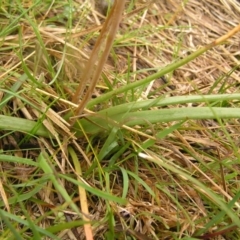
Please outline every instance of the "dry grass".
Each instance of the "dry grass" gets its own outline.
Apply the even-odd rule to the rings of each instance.
[[[240,33],[233,35],[223,44],[213,48],[176,70],[131,93],[120,94],[90,109],[85,109],[90,98],[100,96],[109,90],[121,87],[144,78],[171,63],[186,57],[191,53],[221,37],[240,23],[240,2],[235,0],[198,1],[194,0],[184,1],[177,0],[159,1],[127,1],[118,33],[116,31],[121,15],[120,0],[103,27],[105,18],[86,1],[77,0],[70,3],[57,1],[49,5],[36,2],[37,9],[28,1],[23,1],[22,5],[11,6],[4,2],[0,14],[2,28],[0,38],[0,84],[1,114],[42,122],[51,134],[51,138],[37,135],[35,129],[31,132],[33,137],[18,131],[8,131],[11,127],[1,131],[0,145],[2,150],[0,192],[2,200],[1,205],[7,213],[14,215],[56,235],[61,239],[189,239],[193,236],[199,239],[212,239],[217,236],[226,239],[239,239],[240,235],[239,229],[233,219],[223,212],[225,206],[234,209],[237,218],[240,210],[239,195],[240,166],[239,157],[239,119],[230,119],[225,121],[207,120],[190,120],[180,124],[176,122],[151,124],[144,128],[136,127],[119,132],[114,129],[106,135],[92,136],[83,133],[80,139],[75,136],[72,126],[79,117],[83,118],[94,112],[127,102],[151,99],[161,96],[180,96],[200,94],[239,93],[240,73]],[[22,239],[40,239],[39,229],[9,217],[9,221],[2,222],[3,239],[16,239],[17,233],[11,234],[10,224],[21,234]],[[163,140],[158,140],[147,149],[143,147],[151,141],[156,140],[155,136],[166,129],[170,129]],[[226,101],[213,104],[234,108],[238,107],[239,101]],[[215,194],[221,197],[221,201],[225,204],[222,208],[214,198]],[[14,23],[14,19],[29,8],[31,9]],[[41,232],[45,239],[52,239],[45,232]],[[76,10],[72,15],[68,12],[71,7]],[[179,104],[179,108],[193,106]],[[13,161],[5,156],[15,156]],[[33,162],[23,162],[30,158]],[[199,107],[208,105],[202,102]],[[76,205],[70,202],[71,198]],[[54,225],[60,228],[54,229]]]

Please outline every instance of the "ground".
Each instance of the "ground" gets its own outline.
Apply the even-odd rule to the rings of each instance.
[[[122,2],[115,0],[115,5],[107,7],[100,1],[28,1],[2,1],[0,12],[0,167],[1,174],[0,195],[1,239],[190,239],[240,239],[239,227],[240,193],[239,117],[240,49],[240,2],[236,0],[174,0],[162,1],[127,0],[122,14]]]

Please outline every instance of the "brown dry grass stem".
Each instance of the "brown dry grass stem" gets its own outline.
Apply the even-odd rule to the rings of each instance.
[[[239,32],[240,32],[240,24],[237,25],[237,26],[232,29],[224,35],[220,37],[211,43],[207,46],[206,47],[207,50],[211,49],[211,48],[216,46],[222,44],[230,38]]]
[[[72,102],[77,104],[81,98],[81,100],[77,108],[74,112],[74,115],[80,115],[91,97],[94,89],[96,85],[102,71],[104,65],[109,55],[113,42],[119,26],[120,21],[121,21],[124,9],[125,4],[125,0],[117,0],[114,4],[104,24],[99,37],[95,44],[89,60],[86,65],[82,76],[81,81],[73,97]],[[84,96],[82,96],[88,82],[89,84],[88,88]],[[75,122],[75,119],[71,122],[72,126]]]
[[[78,87],[73,97],[72,102],[76,104],[79,103],[78,107],[74,110],[74,116],[81,115],[84,108],[87,103],[91,97],[101,73],[104,65],[107,59],[109,54],[116,34],[121,20],[125,5],[125,1],[115,1],[114,5],[103,26],[99,37],[94,46],[93,50],[89,59],[87,63]],[[80,204],[81,204],[81,208],[84,213],[89,214],[88,209],[87,199],[85,189],[79,186],[79,193],[81,197]],[[87,240],[92,240],[93,236],[91,224],[88,223],[84,224],[85,234]],[[81,175],[81,169],[79,164],[75,160],[76,169],[77,173]],[[86,87],[87,83],[89,83],[89,85],[84,96],[83,97],[83,93]],[[72,118],[71,122],[72,126],[76,120]],[[86,222],[90,219],[85,218]],[[81,98],[80,103],[78,102]]]

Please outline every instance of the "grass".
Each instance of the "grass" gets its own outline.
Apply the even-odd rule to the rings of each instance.
[[[86,1],[15,1],[14,5],[9,1],[1,1],[0,18],[0,163],[1,170],[0,195],[1,239],[189,239],[240,239],[240,234],[239,149],[239,120],[240,116],[239,95],[239,15],[240,7],[237,1],[170,1],[166,3],[146,3],[139,1],[117,1],[106,17],[102,15],[103,11],[97,3],[95,9]]]

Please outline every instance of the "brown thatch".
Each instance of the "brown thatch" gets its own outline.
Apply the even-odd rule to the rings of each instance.
[[[63,112],[76,107],[78,102],[73,95],[77,85],[84,75],[85,68],[106,18],[104,15],[108,10],[104,1],[89,1],[77,0],[73,3],[76,10],[71,30],[66,30],[65,23],[57,20],[54,27],[48,26],[47,19],[56,18],[66,10],[61,6],[41,12],[35,19],[39,24],[39,30],[51,60],[56,63],[56,71],[63,66],[58,77],[60,88],[53,87],[55,80],[48,68],[48,61],[42,52],[41,43],[26,20],[22,22],[22,46],[19,42],[19,34],[13,32],[4,38],[0,38],[3,50],[0,54],[0,79],[6,88],[11,86],[16,80],[15,75],[23,73],[21,61],[23,61],[37,80],[43,83],[42,88],[32,89],[26,82],[22,84],[30,91],[21,94],[44,113],[48,106],[48,98],[58,98],[59,89],[64,90],[65,99],[61,98],[46,114],[45,125],[52,134],[62,141],[57,151],[50,140],[41,139],[40,148],[46,148],[53,157],[62,173],[77,173],[71,167],[65,152],[69,138],[80,154],[82,171],[87,171],[94,156],[93,152],[82,151],[81,147],[86,147],[86,139],[79,143],[70,130],[71,125],[62,118]],[[112,83],[119,77],[116,87],[127,84],[127,80],[123,78],[129,72],[138,74],[130,74],[129,82],[137,81],[179,59],[214,41],[235,27],[240,23],[240,2],[236,0],[190,0],[186,1],[176,0],[138,0],[127,1],[124,14],[111,52],[103,69],[103,74]],[[130,161],[125,161],[130,155],[130,150],[123,153],[121,166],[132,172],[138,171],[138,175],[154,192],[155,198],[141,184],[137,187],[130,180],[127,206],[123,207],[113,203],[107,206],[104,201],[89,194],[86,199],[89,211],[85,219],[91,220],[94,224],[88,228],[77,228],[73,230],[63,231],[58,235],[62,239],[85,239],[85,233],[91,240],[91,233],[97,239],[102,239],[109,226],[105,221],[105,215],[111,206],[116,222],[114,231],[121,237],[131,236],[137,239],[180,239],[186,236],[192,236],[211,219],[206,208],[201,192],[197,187],[188,183],[184,176],[172,175],[166,169],[161,168],[149,159],[144,159],[149,163],[139,160],[136,168],[134,157],[129,157]],[[154,81],[139,95],[139,99],[152,98],[163,95],[177,96],[182,95],[220,93],[224,87],[225,94],[239,92],[240,76],[240,33],[236,33],[222,45],[216,47],[165,77]],[[219,179],[220,185],[211,179],[219,178],[215,172],[204,164],[211,162],[213,158],[234,160],[235,157],[229,143],[229,138],[221,130],[214,132],[220,126],[214,121],[193,121],[187,123],[182,131],[173,132],[166,141],[157,143],[155,149],[159,158],[165,159],[187,170],[216,193],[223,195],[229,202],[234,195]],[[27,207],[34,217],[42,215],[47,207],[51,208],[64,203],[60,195],[52,190],[51,183],[37,194],[39,199],[50,204],[46,207],[37,203]],[[37,110],[24,106],[21,99],[14,100],[9,108],[16,116],[21,111],[21,117],[34,120],[40,116]],[[34,159],[38,153],[33,150],[23,154],[14,139],[22,139],[22,134],[13,137],[9,136],[0,139],[2,148],[18,149],[14,154],[21,157],[27,155]],[[5,163],[0,166],[3,172],[13,171],[9,175],[17,175],[21,181],[25,181],[27,176],[34,172],[35,168],[25,168]],[[119,197],[122,192],[122,175],[117,171],[110,177],[112,193]],[[232,120],[226,128],[233,141],[239,146],[239,122]],[[204,240],[216,236],[224,238],[227,232],[233,230],[240,234],[236,228],[220,232],[217,226],[201,236]],[[101,76],[94,94],[99,95],[107,89]],[[134,147],[147,139],[137,133],[132,133]],[[97,188],[104,189],[93,175],[91,179],[80,179]],[[54,215],[41,222],[42,227],[52,226]],[[76,190],[72,184],[63,182],[70,195]],[[68,220],[75,219],[75,213],[66,210],[64,214]],[[92,74],[85,82],[86,89],[82,92],[83,96],[90,87]],[[10,211],[7,197],[3,190],[1,194],[6,207]],[[21,49],[23,55],[19,57],[18,52],[8,48]],[[92,71],[96,71],[98,62],[93,62]],[[38,103],[38,94],[47,102]],[[38,142],[31,140],[31,146],[39,146]],[[237,161],[232,167],[240,171]],[[102,161],[102,167],[108,167],[108,162]],[[15,74],[4,80],[12,70]],[[234,187],[239,188],[239,183],[233,183]],[[199,148],[207,153],[201,155]],[[5,95],[0,90],[0,99]],[[195,166],[195,159],[201,159]],[[205,171],[199,169],[202,163]],[[27,0],[24,7],[29,7]],[[159,128],[171,126],[167,124]],[[82,196],[86,193],[80,191]],[[239,181],[239,175],[235,178]]]

